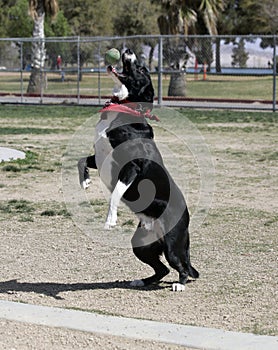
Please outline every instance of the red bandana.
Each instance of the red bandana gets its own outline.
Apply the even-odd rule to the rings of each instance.
[[[157,116],[152,114],[148,111],[144,113],[142,113],[127,106],[123,104],[118,104],[112,103],[108,105],[107,105],[99,111],[102,113],[103,112],[109,112],[109,111],[125,113],[135,116],[139,117],[143,117],[151,119],[151,120],[160,121],[160,120]]]

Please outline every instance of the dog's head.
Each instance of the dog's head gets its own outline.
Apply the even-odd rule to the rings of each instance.
[[[137,58],[134,52],[130,49],[126,49],[123,53],[122,55],[123,71],[124,74],[128,74],[130,72],[132,64],[137,64]]]
[[[147,105],[147,109],[150,110],[152,109],[153,100],[154,96],[154,90],[152,84],[150,75],[146,67],[142,66],[138,63],[137,58],[134,52],[130,49],[126,49],[122,54],[122,58],[123,70],[121,76],[119,76],[120,81],[127,87],[128,93],[128,100],[131,102],[144,102],[149,105]]]

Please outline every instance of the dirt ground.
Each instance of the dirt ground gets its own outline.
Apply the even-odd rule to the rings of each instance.
[[[79,189],[78,178],[65,160],[76,139],[75,133],[92,115],[89,109],[79,115],[77,110],[68,107],[63,110],[60,117],[51,118],[51,114],[41,116],[39,111],[17,118],[16,107],[0,107],[10,109],[7,117],[1,116],[1,146],[15,148],[29,153],[26,162],[8,162],[0,165],[0,257],[1,263],[0,298],[6,300],[98,312],[104,314],[208,327],[259,334],[278,335],[277,308],[277,249],[278,207],[277,196],[278,178],[277,155],[278,143],[278,127],[271,113],[269,120],[259,118],[259,113],[245,113],[241,119],[232,121],[202,120],[202,111],[194,126],[202,136],[202,145],[206,145],[209,157],[210,174],[214,174],[212,183],[197,163],[199,156],[193,146],[186,147],[178,135],[188,133],[186,117],[190,115],[190,109],[170,120],[163,116],[159,126],[154,125],[155,136],[173,176],[186,194],[189,209],[193,216],[196,211],[205,213],[209,205],[209,211],[191,233],[191,263],[200,271],[200,279],[187,284],[185,292],[171,292],[171,283],[177,280],[177,274],[174,270],[158,285],[147,288],[131,288],[128,282],[151,274],[151,270],[136,259],[127,243],[132,236],[138,220],[121,205],[118,226],[109,232],[102,230],[107,207],[106,196],[96,173],[92,173],[92,185],[85,194]],[[1,349],[167,349],[178,349],[178,346],[111,337],[0,320]],[[68,199],[70,195],[66,174],[77,184],[74,189],[94,212],[84,223],[72,209]],[[203,209],[197,206],[201,183],[212,185]],[[96,123],[97,115],[88,122]],[[82,203],[77,203],[82,214]]]

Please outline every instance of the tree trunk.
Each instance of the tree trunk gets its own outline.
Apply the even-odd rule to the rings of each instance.
[[[216,38],[216,71],[217,73],[221,73],[221,58],[220,54],[221,56],[220,49],[220,42],[221,44],[220,38]]]
[[[151,45],[151,48],[149,54],[149,60],[148,64],[150,72],[152,69],[152,64],[153,58],[155,47],[156,46]]]
[[[34,19],[33,35],[32,50],[32,69],[27,90],[27,93],[35,93],[42,94],[45,83],[45,79],[44,68],[46,54],[45,51],[44,19],[45,15],[44,9],[42,1],[38,1],[38,3],[36,11],[37,15]]]
[[[171,74],[170,82],[168,90],[168,96],[186,96],[186,88],[185,77],[185,73],[173,73],[175,74]]]

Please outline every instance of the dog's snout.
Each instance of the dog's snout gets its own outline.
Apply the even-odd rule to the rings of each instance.
[[[122,57],[123,63],[129,62],[134,63],[137,61],[137,58],[134,52],[130,49],[126,49],[125,52],[124,52]]]

